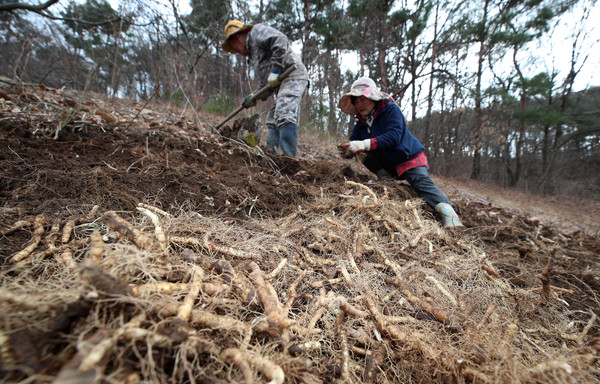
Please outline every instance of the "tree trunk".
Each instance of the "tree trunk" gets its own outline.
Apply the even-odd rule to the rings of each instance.
[[[436,7],[434,23],[434,32],[432,44],[431,63],[431,72],[429,82],[427,100],[427,109],[425,118],[425,122],[424,137],[422,138],[422,142],[427,152],[431,146],[430,139],[430,131],[432,115],[433,99],[433,89],[434,75],[436,61],[437,49],[438,27],[439,2],[436,2]]]
[[[481,166],[481,151],[483,144],[482,110],[481,106],[482,102],[481,84],[482,82],[483,66],[485,55],[487,34],[485,31],[487,24],[488,10],[489,0],[486,0],[484,6],[484,13],[482,22],[484,31],[483,30],[479,38],[480,47],[478,57],[477,75],[476,79],[474,121],[473,125],[474,133],[473,144],[474,148],[472,168],[470,178],[476,180],[480,178]]]

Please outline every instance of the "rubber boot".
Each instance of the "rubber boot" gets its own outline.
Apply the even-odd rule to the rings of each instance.
[[[278,154],[279,150],[279,143],[280,137],[279,130],[275,127],[270,125],[269,129],[266,146],[266,151],[268,152],[272,152],[276,154]]]
[[[284,156],[296,157],[297,152],[298,138],[298,129],[297,124],[291,123],[284,126],[279,129],[279,144],[281,148],[282,154]]]
[[[451,228],[464,227],[460,220],[458,216],[450,204],[446,203],[439,203],[435,206],[435,210],[441,215],[443,226],[446,228]]]

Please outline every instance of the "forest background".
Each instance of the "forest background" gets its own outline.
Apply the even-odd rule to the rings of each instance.
[[[433,172],[447,177],[476,179],[532,193],[555,195],[571,199],[600,199],[600,87],[594,85],[593,72],[599,63],[592,53],[599,39],[593,15],[598,13],[594,0],[459,0],[455,1],[341,0],[276,0],[230,1],[194,0],[181,4],[174,0],[150,0],[109,2],[105,0],[32,2],[0,0],[0,75],[23,82],[102,93],[112,97],[171,103],[197,113],[230,114],[242,98],[260,85],[242,57],[225,53],[221,48],[224,37],[223,26],[232,17],[248,23],[266,23],[284,32],[310,72],[310,90],[302,105],[301,135],[311,135],[332,143],[346,138],[354,120],[337,109],[337,101],[357,77],[367,75],[393,96],[402,109],[412,131],[425,146]],[[257,108],[264,118],[270,103],[262,103]],[[567,26],[568,33],[557,36],[556,29]]]

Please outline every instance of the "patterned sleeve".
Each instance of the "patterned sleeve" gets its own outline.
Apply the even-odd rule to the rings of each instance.
[[[271,60],[270,58],[271,69],[282,72],[284,69],[284,64],[286,56],[288,53],[289,45],[288,38],[281,32],[269,26],[265,26],[256,31],[255,35],[256,43],[260,48],[271,51]]]

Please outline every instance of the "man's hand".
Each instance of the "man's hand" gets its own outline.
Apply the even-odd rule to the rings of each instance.
[[[362,140],[350,141],[347,145],[347,147],[346,152],[351,156],[353,156],[360,152],[366,151],[370,151],[371,139],[364,139],[366,140]]]
[[[271,71],[267,79],[267,80],[269,87],[274,88],[276,88],[280,83],[279,79],[280,71],[272,70]]]
[[[257,102],[256,99],[253,99],[254,95],[255,94],[251,94],[246,96],[245,96],[242,102],[242,107],[247,108],[245,109],[256,106]]]

